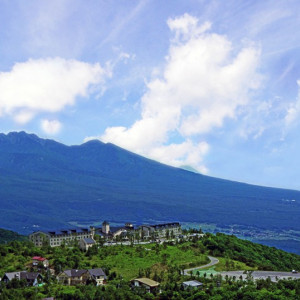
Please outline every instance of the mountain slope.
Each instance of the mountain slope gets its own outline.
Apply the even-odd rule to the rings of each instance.
[[[262,228],[293,229],[300,230],[299,216],[300,200],[300,191],[278,189],[256,186],[214,178],[164,165],[137,155],[111,144],[105,144],[98,141],[91,141],[79,146],[66,146],[51,140],[45,140],[24,132],[0,134],[0,212],[1,216],[0,227],[9,228],[24,233],[32,231],[34,224],[44,229],[68,226],[68,221],[100,221],[104,219],[123,222],[128,220],[137,222],[177,220],[181,221],[212,222],[220,224],[233,224],[252,225]]]
[[[8,230],[7,230],[0,228],[0,244],[5,244],[11,241],[23,241],[27,240],[27,237],[23,236],[24,235],[19,235],[18,233]]]

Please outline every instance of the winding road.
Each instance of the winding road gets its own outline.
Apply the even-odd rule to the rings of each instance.
[[[210,263],[209,263],[205,265],[195,267],[187,269],[184,269],[183,274],[184,275],[189,275],[191,271],[201,269],[210,267],[215,265],[219,263],[219,260],[218,259],[214,257],[208,256],[209,260],[210,258]]]
[[[296,279],[300,279],[300,273],[273,271],[252,271],[254,272],[250,272],[250,278],[254,280],[261,279],[265,279],[270,278],[271,281],[275,282],[279,280],[280,279],[290,279],[288,278]],[[218,259],[214,257],[208,256],[209,260],[210,258],[210,263],[200,266],[192,268],[186,269],[183,271],[183,275],[190,275],[190,271],[197,270],[207,268],[215,265],[219,263]],[[224,271],[217,273],[224,277],[227,275],[229,277],[243,278],[241,279],[246,280],[249,275],[244,271]]]

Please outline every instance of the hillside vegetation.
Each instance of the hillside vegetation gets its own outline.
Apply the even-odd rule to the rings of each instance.
[[[5,272],[27,269],[32,271],[31,258],[36,255],[43,256],[49,259],[51,268],[55,269],[56,274],[63,270],[72,268],[83,269],[102,267],[108,275],[108,285],[97,287],[93,285],[70,287],[60,285],[47,271],[40,271],[44,274],[45,285],[36,288],[27,287],[21,282],[15,282],[7,286],[0,284],[0,300],[17,299],[40,299],[51,296],[57,299],[83,300],[90,299],[134,299],[138,300],[145,299],[219,299],[298,299],[300,295],[300,280],[281,280],[277,283],[273,283],[269,280],[259,280],[255,282],[228,278],[222,279],[219,275],[212,277],[182,276],[183,268],[202,265],[208,262],[207,254],[214,255],[220,258],[220,263],[223,270],[247,269],[252,270],[266,267],[271,270],[286,270],[290,271],[291,267],[300,269],[300,256],[265,246],[263,246],[239,239],[233,236],[206,234],[203,238],[191,237],[189,241],[178,241],[174,243],[135,245],[126,246],[122,245],[95,247],[90,248],[87,252],[83,252],[75,245],[71,247],[62,246],[54,248],[45,245],[41,248],[36,248],[30,241],[14,241],[0,246],[0,273],[1,277]],[[148,294],[142,289],[132,290],[130,286],[130,279],[143,276],[149,277],[161,283],[161,293],[156,295]],[[180,283],[190,279],[201,280],[205,287],[201,290],[184,290]]]
[[[102,267],[111,272],[115,272],[128,280],[140,275],[159,276],[170,267],[180,270],[205,264],[209,261],[207,255],[225,258],[227,264],[223,269],[230,270],[239,270],[241,265],[249,269],[255,269],[279,271],[290,271],[293,269],[300,269],[300,256],[295,254],[288,253],[281,250],[239,239],[234,236],[229,236],[222,234],[205,234],[203,238],[192,237],[190,241],[179,241],[174,244],[172,242],[161,244],[143,244],[128,246],[120,245],[96,247],[91,248],[86,252],[81,252],[77,246],[71,248],[64,246],[52,248],[48,246],[37,248],[30,242],[13,241],[5,245],[0,245],[0,276],[6,272],[10,272],[22,269],[31,262],[31,257],[36,255],[43,256],[48,258],[52,267],[58,272],[65,269],[87,269],[97,267]]]
[[[238,237],[217,233],[216,235],[210,234],[206,234],[198,243],[199,245],[203,245],[210,255],[219,256],[246,263],[249,267],[254,267],[261,270],[272,270],[289,271],[293,269],[300,269],[300,256],[295,254],[289,253],[275,248],[266,246],[237,238]]]
[[[0,227],[0,244],[7,243],[11,241],[23,241],[27,240],[27,237],[19,234],[15,232],[9,230],[1,229]]]

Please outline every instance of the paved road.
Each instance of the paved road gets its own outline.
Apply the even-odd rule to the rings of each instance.
[[[127,241],[122,241],[124,242],[106,242],[102,245],[105,246],[123,245],[131,245],[131,242]],[[142,241],[140,242],[134,242],[134,245],[143,245],[147,244],[154,243],[153,241],[146,241],[142,242]]]
[[[288,279],[286,278],[300,279],[300,273],[284,272],[264,271],[253,271],[251,275],[254,280],[259,279],[266,279],[270,276],[271,281],[276,281],[280,279]],[[229,271],[225,272],[220,272],[220,273],[224,278],[227,274],[230,277],[236,276],[236,279],[239,279],[241,275],[245,280],[247,278],[247,274],[244,274],[244,271]]]
[[[214,257],[208,256],[209,260],[210,258],[210,263],[208,263],[208,264],[196,267],[187,269],[186,268],[183,272],[184,275],[189,275],[190,273],[190,271],[206,268],[213,266],[219,263],[219,260],[218,259]]]

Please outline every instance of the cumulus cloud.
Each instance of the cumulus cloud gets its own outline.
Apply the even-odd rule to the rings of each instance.
[[[175,38],[173,41],[179,42],[188,40],[192,37],[198,37],[196,36],[203,33],[206,31],[211,28],[211,23],[206,21],[203,25],[199,26],[198,23],[198,19],[186,13],[181,17],[167,20],[167,23],[171,31],[175,32]]]
[[[261,76],[256,72],[259,64],[260,51],[252,45],[247,45],[240,49],[234,48],[228,37],[209,32],[211,23],[198,24],[198,19],[186,14],[174,19],[169,19],[167,23],[173,34],[163,73],[147,83],[147,91],[141,99],[141,118],[130,127],[108,127],[100,138],[106,142],[111,142],[138,153],[176,166],[188,164],[202,171],[207,170],[203,164],[203,156],[208,152],[209,146],[204,140],[205,134],[210,132],[215,128],[222,126],[226,118],[235,118],[238,107],[247,105],[249,101],[249,93],[260,86]],[[182,142],[176,143],[171,142],[175,135]]]
[[[204,174],[208,173],[208,169],[204,166],[203,161],[203,157],[208,153],[209,149],[209,145],[205,142],[201,142],[197,144],[188,139],[188,140],[178,144],[174,143],[151,148],[149,150],[148,156],[155,160],[160,161],[173,166],[181,166],[185,165],[192,166],[196,166],[199,171]]]
[[[58,120],[51,120],[45,119],[41,121],[41,127],[45,133],[52,135],[54,135],[58,133],[61,129],[62,125]]]
[[[87,97],[90,93],[95,92],[95,87],[103,87],[104,81],[106,76],[110,76],[110,72],[101,67],[99,63],[91,64],[75,60],[67,60],[58,58],[36,59],[31,59],[25,62],[15,64],[10,72],[0,72],[0,115],[8,115],[13,117],[16,122],[23,124],[28,122],[37,114],[43,112],[59,112],[67,106],[74,105],[78,97]]]
[[[19,110],[14,116],[14,121],[17,123],[21,124],[25,124],[29,122],[34,116],[35,115],[33,111],[25,110]]]

